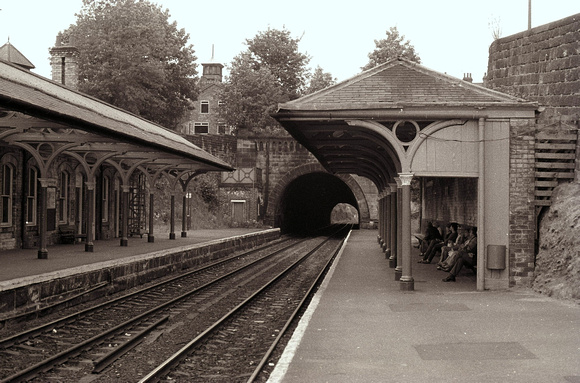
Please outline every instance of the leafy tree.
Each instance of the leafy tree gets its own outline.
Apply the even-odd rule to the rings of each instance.
[[[193,46],[187,44],[189,36],[183,29],[178,29],[175,22],[169,23],[169,12],[146,0],[83,0],[82,10],[77,16],[77,21],[62,33],[63,41],[68,40],[79,49],[79,90],[165,126],[171,128],[175,128],[191,107],[190,100],[197,98],[196,78],[197,74]]]
[[[224,103],[220,110],[220,115],[228,125],[238,128],[247,128],[255,132],[278,126],[277,122],[268,115],[276,108],[278,103],[285,102],[299,97],[305,85],[308,74],[306,66],[310,58],[306,55],[298,52],[299,39],[292,38],[289,31],[285,30],[268,29],[264,32],[260,32],[252,39],[246,39],[248,49],[236,56],[229,67],[229,75],[222,88],[220,98]]]
[[[404,41],[405,36],[400,34],[396,27],[391,27],[389,31],[386,31],[387,39],[374,40],[376,47],[374,51],[368,54],[369,62],[363,67],[360,69],[365,70],[370,69],[376,66],[398,57],[403,57],[420,64],[421,61],[419,56],[415,52],[415,48],[411,45],[409,40]]]
[[[312,76],[308,87],[305,92],[305,94],[310,94],[336,84],[336,79],[332,77],[331,73],[325,72],[319,65],[315,70]]]
[[[246,52],[239,55],[234,58],[230,67],[230,73],[222,89],[220,97],[224,104],[220,109],[220,114],[227,124],[239,128],[247,128],[254,130],[264,129],[278,123],[268,115],[278,103],[288,101],[288,97],[284,93],[276,78],[267,67],[256,68],[250,54]]]
[[[252,39],[245,39],[254,69],[267,68],[275,77],[278,84],[288,95],[291,99],[298,98],[307,79],[307,70],[306,66],[310,60],[308,56],[298,51],[298,44],[301,38],[292,38],[289,31],[285,29],[281,30],[273,29],[268,28],[265,32],[260,32]]]

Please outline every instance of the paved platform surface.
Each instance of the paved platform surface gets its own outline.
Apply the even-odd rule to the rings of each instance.
[[[38,249],[32,249],[0,251],[0,287],[13,285],[22,282],[38,280],[43,275],[48,278],[54,274],[64,275],[69,270],[87,267],[103,262],[115,262],[129,257],[163,250],[208,242],[214,240],[238,236],[263,230],[261,229],[232,228],[234,229],[204,230],[189,230],[185,238],[180,237],[181,232],[176,232],[177,238],[170,241],[168,233],[160,233],[155,235],[155,242],[149,243],[146,235],[142,237],[137,236],[129,238],[127,247],[121,247],[119,238],[108,240],[99,240],[94,242],[94,252],[84,252],[86,244],[82,243],[48,246],[48,259],[37,259]]]
[[[294,383],[451,382],[580,382],[580,306],[543,296],[526,289],[476,292],[475,275],[470,271],[461,272],[455,283],[440,281],[447,273],[436,270],[436,266],[413,263],[415,292],[400,291],[398,282],[394,281],[394,269],[390,268],[376,241],[377,231],[363,230],[352,232],[347,244],[309,308],[268,382]]]

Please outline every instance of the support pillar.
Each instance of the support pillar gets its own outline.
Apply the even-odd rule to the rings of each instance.
[[[94,223],[95,212],[94,208],[95,204],[95,186],[94,177],[92,175],[93,181],[89,181],[85,182],[86,187],[87,191],[87,203],[86,226],[86,233],[85,252],[94,252],[95,227]]]
[[[176,239],[175,230],[175,196],[173,193],[171,196],[170,217],[170,230],[169,239],[172,240]]]
[[[382,230],[382,223],[383,225],[382,218],[382,212],[383,200],[382,193],[379,193],[378,208],[378,229],[377,240],[379,244],[379,246],[382,246],[382,240],[381,236]]]
[[[41,188],[40,195],[39,205],[38,226],[38,233],[39,237],[37,259],[48,259],[47,238],[47,223],[48,195],[48,187],[56,187],[56,181],[52,179],[46,178],[39,178]]]
[[[121,233],[120,246],[124,247],[128,246],[128,226],[129,204],[129,193],[130,189],[129,185],[122,185],[122,207],[123,215],[122,213]]]
[[[182,201],[183,201],[182,206],[182,226],[181,237],[183,238],[187,237],[187,225],[186,227],[187,221],[187,195],[186,192],[183,196]]]
[[[387,189],[386,193],[385,204],[385,212],[384,219],[385,225],[383,234],[385,239],[384,250],[386,259],[390,258],[391,250],[390,232],[389,232],[391,224],[389,221],[390,215],[390,211],[391,207],[390,202],[391,199],[390,190]]]
[[[148,238],[148,242],[152,244],[155,240],[154,235],[154,194],[150,192],[149,201],[149,223]]]
[[[399,281],[402,275],[402,185],[399,177],[396,177],[395,179],[397,186],[397,252],[395,274],[395,281]]]
[[[396,250],[397,246],[397,237],[396,239],[397,231],[397,211],[396,207],[397,203],[397,187],[396,183],[391,183],[393,184],[389,184],[391,189],[390,208],[390,216],[389,220],[390,224],[389,236],[390,234],[391,251],[389,259],[389,268],[396,268],[396,260],[397,254]]]
[[[411,183],[413,177],[413,173],[400,173],[399,175],[402,185],[402,267],[403,265],[402,275],[400,279],[400,289],[404,291],[414,291],[414,280],[412,274],[411,243],[411,195],[410,191]]]

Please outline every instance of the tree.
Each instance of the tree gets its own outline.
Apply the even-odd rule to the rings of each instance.
[[[360,69],[365,70],[370,69],[376,66],[398,57],[403,57],[420,64],[421,61],[419,57],[415,52],[415,48],[411,45],[409,40],[404,41],[405,36],[401,36],[396,27],[391,27],[389,31],[386,31],[387,38],[380,40],[374,40],[376,47],[374,51],[368,54],[369,62],[363,67]]]
[[[331,73],[326,72],[318,65],[312,76],[308,87],[305,92],[305,94],[310,94],[315,92],[326,88],[335,84],[336,83],[336,79],[332,77]]]
[[[268,28],[265,32],[260,32],[252,39],[246,39],[246,43],[248,47],[248,51],[255,69],[257,70],[264,67],[269,69],[282,89],[287,93],[290,99],[294,99],[299,97],[307,79],[307,70],[306,66],[310,60],[309,56],[298,51],[298,44],[301,38],[292,38],[289,31],[285,29],[281,30],[273,29]]]
[[[255,132],[278,126],[277,122],[269,116],[270,112],[274,111],[278,103],[285,102],[299,97],[304,88],[308,74],[306,66],[310,60],[308,56],[299,52],[298,47],[299,39],[292,38],[289,31],[285,30],[268,29],[264,32],[260,32],[252,39],[246,39],[247,49],[234,58],[229,68],[230,73],[223,85],[220,97],[223,102],[219,115],[231,126],[238,128],[248,128]]]
[[[230,67],[230,74],[223,87],[220,95],[223,105],[220,109],[220,115],[228,125],[238,128],[247,128],[256,131],[278,123],[268,115],[273,109],[277,103],[288,101],[288,97],[283,90],[277,80],[267,67],[256,68],[250,54],[246,52],[239,55],[234,58]]]
[[[178,29],[175,22],[169,23],[169,12],[146,0],[83,0],[83,8],[77,16],[77,21],[62,33],[63,38],[79,49],[79,90],[169,128],[175,128],[191,107],[190,101],[197,98],[196,78],[197,74],[193,46],[186,44],[190,36],[182,29]]]

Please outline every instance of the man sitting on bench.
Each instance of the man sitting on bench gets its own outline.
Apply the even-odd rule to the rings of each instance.
[[[459,251],[458,257],[449,274],[446,278],[443,279],[444,282],[448,282],[455,281],[457,276],[463,267],[464,265],[470,269],[474,270],[477,263],[477,228],[472,227],[469,232],[469,236],[467,240]]]

